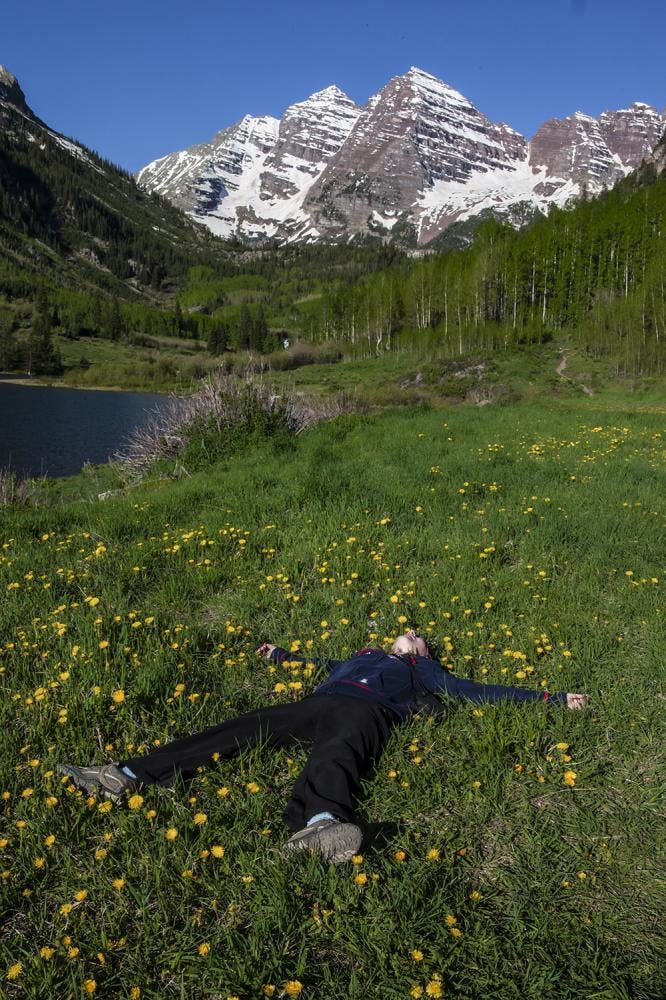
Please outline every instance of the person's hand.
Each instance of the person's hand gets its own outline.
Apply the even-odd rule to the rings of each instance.
[[[589,704],[590,698],[588,695],[580,693],[567,693],[567,709],[574,710],[582,709]]]
[[[270,658],[271,654],[277,645],[266,642],[268,643],[263,643],[260,647],[255,650],[256,654],[265,657],[266,659]]]

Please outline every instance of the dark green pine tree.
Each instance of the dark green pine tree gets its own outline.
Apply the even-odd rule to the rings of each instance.
[[[174,336],[179,337],[185,333],[185,321],[183,315],[182,308],[179,301],[177,299],[174,308]]]
[[[238,346],[241,348],[246,348],[251,346],[252,331],[253,323],[249,309],[246,303],[243,303],[240,311],[238,329]]]
[[[268,332],[268,327],[263,306],[264,305],[260,305],[256,315],[251,321],[249,347],[257,351],[261,351],[266,340]]]
[[[37,375],[54,375],[61,374],[63,370],[62,360],[59,352],[53,341],[53,314],[45,295],[40,293],[35,304],[31,334],[28,341],[28,357],[29,373]]]
[[[210,354],[214,356],[219,356],[224,352],[227,346],[228,335],[224,324],[217,324],[210,330],[207,342],[207,349]]]
[[[120,307],[118,299],[114,297],[108,317],[107,328],[107,335],[110,340],[117,341],[121,338],[123,331],[122,314],[121,316]]]

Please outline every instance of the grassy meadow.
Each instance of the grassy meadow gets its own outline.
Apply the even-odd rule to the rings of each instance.
[[[0,510],[0,712],[4,733],[0,769],[0,976],[6,997],[256,998],[301,996],[304,1000],[447,998],[650,1000],[664,995],[663,749],[664,573],[666,410],[655,394],[539,395],[503,406],[420,406],[344,416],[294,438],[250,443],[240,453],[176,481],[153,476],[105,502],[96,498],[114,477],[91,469],[69,482],[51,484],[42,507]],[[313,856],[285,855],[281,810],[306,753],[258,749],[212,767],[187,786],[144,790],[125,808],[87,798],[54,775],[56,762],[104,762],[220,721],[257,705],[297,699],[317,682],[317,669],[270,665],[252,653],[266,639],[313,656],[343,656],[366,644],[384,645],[410,625],[424,632],[452,671],[476,679],[592,694],[592,708],[579,713],[533,706],[452,704],[444,721],[417,719],[395,731],[375,771],[364,784],[360,807],[368,831],[361,855],[351,865],[327,866]]]

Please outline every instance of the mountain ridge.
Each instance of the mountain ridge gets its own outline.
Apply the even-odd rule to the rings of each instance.
[[[136,174],[139,183],[171,200],[218,235],[252,241],[340,242],[370,235],[390,239],[398,221],[397,232],[412,227],[416,243],[423,245],[456,223],[491,211],[515,222],[581,195],[601,193],[649,157],[666,128],[666,116],[639,100],[626,109],[604,111],[596,118],[579,110],[563,119],[552,118],[542,124],[530,140],[504,122],[494,123],[451,85],[414,66],[406,74],[393,78],[360,108],[335,84],[287,108],[281,119],[246,116],[204,143],[153,161]],[[325,108],[315,137],[308,128],[311,107],[324,97]],[[270,123],[270,136],[258,144],[248,132],[248,123]],[[287,149],[290,133],[307,137],[295,154],[275,152]]]

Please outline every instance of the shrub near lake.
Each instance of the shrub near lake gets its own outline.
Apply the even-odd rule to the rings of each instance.
[[[253,440],[241,452],[175,483],[155,477],[105,502],[86,499],[86,477],[68,485],[69,501],[36,508],[5,508],[0,522],[2,753],[0,776],[3,992],[8,996],[236,997],[381,998],[654,998],[663,995],[663,873],[659,867],[663,702],[664,410],[596,399],[343,416],[287,441]],[[312,855],[283,853],[282,804],[306,753],[259,748],[204,771],[188,786],[142,789],[122,808],[83,795],[55,775],[56,763],[116,760],[262,704],[298,699],[318,681],[317,668],[261,661],[252,651],[265,639],[303,654],[343,657],[363,645],[386,645],[409,625],[421,630],[452,670],[473,679],[592,694],[592,708],[579,713],[538,706],[452,704],[444,721],[421,718],[395,730],[374,774],[364,782],[361,809],[369,825],[362,852],[350,865],[328,866]]]

